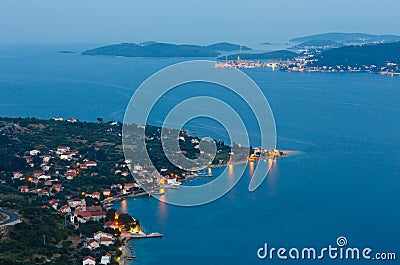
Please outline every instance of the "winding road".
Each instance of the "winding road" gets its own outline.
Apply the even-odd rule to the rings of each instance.
[[[9,219],[6,220],[2,222],[0,222],[0,226],[11,225],[13,225],[20,222],[19,216],[15,213],[1,209],[0,208],[0,213],[9,216]]]

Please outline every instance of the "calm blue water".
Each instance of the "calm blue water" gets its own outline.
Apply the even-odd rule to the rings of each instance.
[[[301,154],[276,161],[268,177],[259,189],[252,193],[248,193],[249,173],[245,175],[234,189],[221,199],[203,206],[187,208],[166,205],[152,198],[136,198],[114,205],[138,218],[147,232],[159,231],[165,235],[162,239],[139,240],[132,242],[137,259],[131,264],[253,264],[308,263],[271,260],[259,261],[256,256],[257,249],[267,243],[272,247],[324,247],[330,244],[335,245],[337,236],[346,236],[351,247],[368,247],[381,252],[397,252],[400,259],[400,215],[399,211],[400,195],[400,118],[400,78],[363,74],[318,74],[273,72],[264,70],[247,70],[249,74],[263,90],[268,98],[276,119],[279,149],[301,150]],[[124,109],[135,88],[151,74],[163,67],[183,60],[179,59],[138,59],[98,57],[87,57],[76,54],[57,54],[58,50],[73,50],[80,51],[92,46],[52,46],[0,47],[0,116],[50,118],[58,115],[92,121],[99,117],[109,120],[122,120]],[[215,127],[211,127],[218,137],[224,138],[224,134]],[[326,260],[322,264],[345,263]],[[236,165],[232,171],[238,171],[242,165]],[[365,264],[372,263],[358,261],[353,264]],[[387,260],[384,264],[396,264]],[[173,95],[170,100],[175,103]]]

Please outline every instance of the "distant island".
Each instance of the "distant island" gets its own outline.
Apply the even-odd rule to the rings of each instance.
[[[182,44],[159,43],[150,41],[137,44],[133,43],[124,43],[104,46],[90,50],[84,51],[81,55],[101,55],[112,56],[135,57],[216,57],[220,55],[219,51],[228,51],[251,50],[248,47],[224,42],[212,44],[212,45],[205,46]]]
[[[252,50],[252,49],[246,46],[235,44],[230,43],[226,42],[219,42],[221,43],[217,43],[206,46],[205,47],[209,48],[216,51],[238,51],[240,50],[245,51]]]
[[[71,54],[75,53],[75,52],[67,50],[61,50],[63,51],[59,51],[58,53],[65,54]]]
[[[337,48],[345,46],[346,45],[340,42],[329,40],[310,40],[295,45],[293,48],[298,49],[326,49]]]
[[[221,60],[225,59],[230,60],[235,60],[239,57],[243,60],[288,60],[293,59],[298,56],[298,53],[286,50],[277,50],[279,51],[274,51],[262,53],[246,53],[236,54],[225,56],[220,57],[217,59]]]
[[[377,35],[361,33],[343,33],[337,32],[339,33],[326,33],[313,35],[302,37],[294,38],[289,41],[295,43],[300,43],[312,41],[321,41],[321,40],[338,42],[344,44],[348,45],[355,44],[363,44],[383,42],[395,42],[400,41],[400,36],[392,35]]]

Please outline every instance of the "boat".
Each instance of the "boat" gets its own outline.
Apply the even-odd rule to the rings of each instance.
[[[149,237],[163,237],[163,234],[156,232],[154,232],[147,235]]]

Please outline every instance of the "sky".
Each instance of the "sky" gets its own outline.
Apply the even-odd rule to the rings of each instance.
[[[287,0],[283,1],[255,0],[238,1],[234,0],[145,0],[35,0],[0,0],[0,44],[15,43],[104,43],[137,42],[149,40],[179,43],[207,44],[219,41],[226,41],[247,44],[266,42],[282,43],[294,37],[327,32],[358,32],[378,34],[391,34],[400,35],[398,15],[400,8],[400,1],[396,0],[321,0],[297,1]]]

